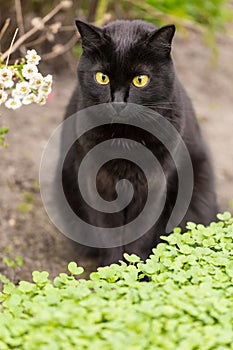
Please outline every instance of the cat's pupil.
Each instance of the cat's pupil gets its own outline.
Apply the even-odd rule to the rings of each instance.
[[[138,80],[139,84],[143,83],[142,82],[142,77],[140,76],[139,75]]]
[[[106,75],[102,74],[102,80],[104,83],[106,79]]]

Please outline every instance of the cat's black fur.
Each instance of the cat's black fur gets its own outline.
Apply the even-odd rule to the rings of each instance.
[[[193,166],[194,176],[194,189],[191,203],[186,215],[179,225],[184,228],[185,222],[190,221],[206,224],[214,220],[217,210],[212,169],[207,148],[201,134],[191,102],[176,75],[170,53],[172,40],[175,30],[173,25],[163,27],[158,29],[152,24],[142,21],[115,21],[101,28],[77,20],[76,23],[82,39],[83,52],[78,65],[78,82],[66,111],[66,118],[78,111],[92,105],[111,102],[118,102],[133,103],[146,106],[159,113],[174,125],[182,137],[189,151]],[[143,207],[147,196],[147,190],[145,177],[140,169],[132,163],[122,159],[109,162],[100,171],[97,178],[97,186],[100,193],[107,201],[115,199],[115,185],[119,179],[126,178],[130,180],[136,193],[131,204],[124,210],[116,214],[102,214],[87,206],[82,200],[76,184],[77,172],[77,165],[88,151],[99,142],[113,137],[125,137],[142,142],[153,152],[166,169],[168,184],[166,204],[163,212],[155,227],[141,238],[123,247],[107,249],[97,249],[81,246],[80,253],[97,257],[98,263],[104,265],[121,259],[123,252],[136,253],[144,259],[148,257],[152,249],[159,241],[159,236],[164,234],[165,227],[176,199],[177,191],[177,175],[173,163],[164,147],[147,133],[133,128],[129,128],[114,125],[114,133],[107,127],[98,127],[91,136],[85,135],[72,147],[65,161],[63,171],[63,185],[66,196],[73,210],[86,221],[98,226],[107,227],[123,225],[136,217]],[[132,83],[132,79],[138,74],[147,74],[150,78],[149,84],[143,88],[137,88]],[[97,71],[105,72],[110,78],[110,85],[100,85],[95,81],[94,76]]]

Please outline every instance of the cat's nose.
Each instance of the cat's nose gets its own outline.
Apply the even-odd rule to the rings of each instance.
[[[118,103],[122,103],[127,101],[127,96],[126,91],[122,90],[118,90],[114,92],[112,96],[112,102]]]
[[[113,102],[112,105],[117,115],[120,115],[123,110],[125,109],[126,105],[126,103],[122,102]]]

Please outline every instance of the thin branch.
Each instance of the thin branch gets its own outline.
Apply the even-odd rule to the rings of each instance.
[[[5,33],[10,23],[11,19],[9,18],[8,17],[5,21],[5,22],[0,32],[0,40],[1,40]]]
[[[57,6],[53,9],[44,17],[42,21],[43,21],[44,25],[47,22],[53,17],[62,9],[63,9],[63,5],[61,1]]]
[[[21,0],[15,0],[16,17],[18,25],[19,31],[19,33],[20,37],[24,35],[25,33],[23,18],[22,11]],[[24,44],[21,45],[20,50],[24,56],[26,53],[26,48]]]
[[[46,54],[42,55],[42,59],[45,60],[49,60],[54,58],[58,56],[63,54],[69,50],[76,44],[80,37],[77,32],[65,45],[59,45],[59,50],[53,49],[55,50]]]
[[[13,45],[14,42],[18,32],[18,27],[15,31],[13,38],[11,42],[10,47],[8,51],[8,54],[6,62],[6,66],[8,66],[9,59]]]
[[[40,37],[32,41],[25,43],[25,46],[31,48],[37,45],[41,44],[47,39],[47,35],[41,35]]]
[[[53,51],[46,54],[42,55],[42,59],[45,60],[49,60],[57,57],[58,56],[63,54],[68,51],[78,42],[80,38],[80,34],[77,32],[75,32],[74,36],[64,45],[58,45],[59,48],[60,49],[56,50],[56,45],[55,48]],[[104,25],[106,21],[107,22],[108,22],[110,18],[108,14],[106,14],[99,25]],[[97,23],[95,22],[94,22],[95,24]]]
[[[38,28],[34,27],[32,28],[16,41],[14,45],[12,47],[12,53],[18,49],[18,47],[19,47],[30,37],[35,34],[38,30]],[[2,54],[1,59],[3,60],[8,56],[10,49],[7,50],[7,51]]]

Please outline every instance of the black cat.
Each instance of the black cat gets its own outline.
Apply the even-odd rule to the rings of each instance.
[[[108,103],[127,104],[131,103],[147,107],[158,113],[168,120],[176,129],[182,137],[190,154],[193,168],[194,180],[194,188],[191,202],[185,216],[179,225],[184,228],[187,221],[205,224],[215,220],[217,209],[212,169],[207,148],[201,134],[191,102],[178,79],[175,73],[170,53],[172,40],[175,32],[175,25],[169,25],[158,29],[152,24],[140,20],[128,21],[116,21],[108,24],[102,28],[77,20],[76,24],[81,35],[83,52],[78,65],[78,84],[74,91],[66,111],[66,118],[81,110],[90,106]],[[132,162],[122,159],[117,159],[107,162],[99,171],[96,182],[98,190],[103,198],[110,201],[116,198],[115,184],[122,179],[128,179],[132,184],[135,190],[134,196],[131,203],[123,210],[114,214],[97,212],[83,201],[77,183],[77,169],[83,158],[97,143],[113,138],[126,138],[142,143],[151,150],[165,170],[167,181],[167,193],[165,206],[159,219],[152,229],[140,238],[131,243],[121,247],[104,249],[81,246],[78,254],[95,256],[99,264],[103,265],[115,262],[122,257],[123,252],[135,253],[145,260],[160,240],[159,236],[165,234],[165,228],[177,198],[178,178],[174,163],[166,149],[159,140],[152,136],[147,132],[132,126],[113,125],[100,126],[90,133],[84,134],[71,148],[64,163],[63,172],[63,186],[66,197],[74,212],[87,222],[100,227],[111,227],[123,225],[133,220],[144,207],[147,196],[147,182],[142,170]],[[134,152],[133,144],[128,146]]]

